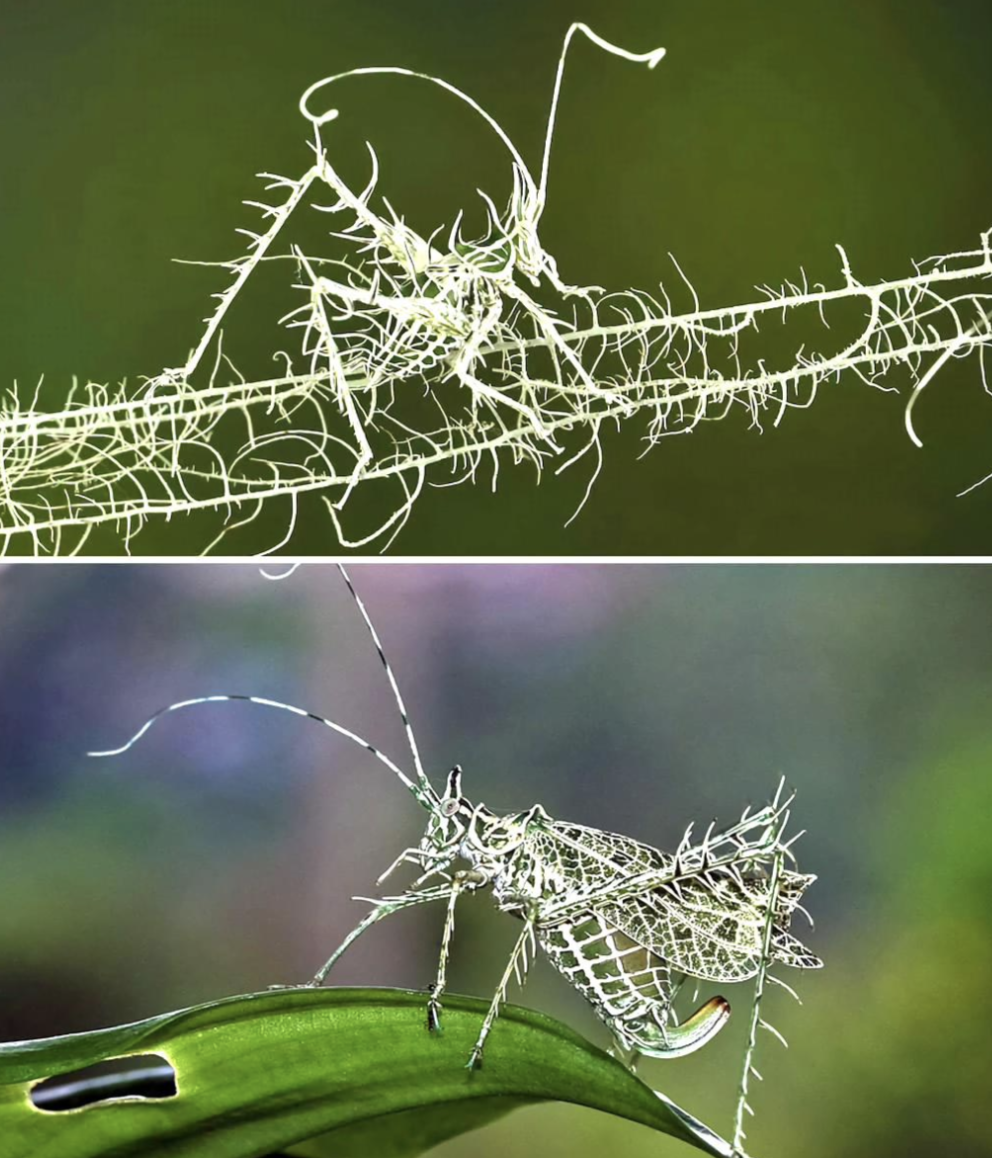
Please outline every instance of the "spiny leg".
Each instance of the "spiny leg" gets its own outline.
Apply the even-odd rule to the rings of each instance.
[[[770,979],[768,971],[773,961],[773,944],[776,910],[784,867],[786,849],[782,848],[774,858],[769,879],[768,901],[764,916],[761,962],[754,981],[751,1015],[735,1114],[733,1146],[735,1151],[744,1154],[744,1145],[747,1136],[744,1126],[744,1113],[754,1114],[748,1101],[750,1077],[753,1073],[761,1081],[761,1076],[755,1068],[753,1062],[759,1028],[766,1028],[787,1047],[787,1043],[773,1026],[761,1017],[760,1009],[766,981]],[[785,824],[782,820],[775,830],[776,842]]]
[[[478,1037],[470,1055],[466,1068],[471,1070],[481,1067],[484,1044],[494,1022],[498,1015],[500,1005],[504,1001],[511,976],[516,975],[518,984],[523,985],[530,962],[525,951],[529,942],[533,949],[535,918],[532,914],[525,918],[524,926],[518,938],[485,1018]]]
[[[498,390],[479,379],[470,369],[471,361],[461,356],[452,368],[451,374],[463,385],[479,396],[495,404],[500,404],[510,408],[520,414],[530,422],[536,434],[554,446],[553,438],[535,409],[519,401],[511,395]]]
[[[463,886],[461,882],[456,879],[451,889],[442,938],[436,977],[430,988],[430,996],[428,1004],[427,1021],[428,1031],[441,1034],[441,997],[446,986],[446,974],[451,938],[453,931],[456,902]]]
[[[356,464],[350,476],[343,495],[334,505],[336,510],[342,509],[359,481],[363,470],[375,458],[358,410],[352,397],[344,366],[335,341],[325,305],[325,297],[334,291],[330,288],[340,289],[339,284],[317,275],[297,245],[293,252],[311,280],[310,300],[312,325],[318,330],[319,338],[313,353],[313,370],[321,353],[327,362],[327,376],[339,404],[350,425],[355,441]]]
[[[308,984],[311,987],[319,987],[323,983],[333,966],[356,939],[377,921],[403,908],[434,901],[447,899],[452,889],[452,884],[445,885],[382,899],[347,936]]]
[[[498,299],[489,306],[476,331],[471,336],[452,363],[451,374],[463,385],[479,396],[488,399],[491,403],[505,405],[523,415],[531,424],[538,436],[547,441],[553,449],[558,449],[551,435],[535,409],[481,381],[473,371],[482,341],[493,329],[498,322],[502,309],[502,301]]]
[[[446,987],[446,973],[454,924],[455,906],[462,891],[482,887],[486,882],[486,876],[477,870],[469,870],[456,873],[450,889],[450,893],[438,963],[437,975],[430,989],[430,998],[428,1003],[427,1026],[430,1031],[440,1033],[442,1005],[440,999]]]

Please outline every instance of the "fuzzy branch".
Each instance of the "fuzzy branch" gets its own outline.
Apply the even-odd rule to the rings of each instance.
[[[473,99],[440,79],[397,68],[359,69],[320,81],[305,93],[299,108],[312,127],[314,163],[298,180],[263,173],[271,201],[250,202],[264,218],[245,255],[219,264],[229,280],[188,359],[135,386],[75,382],[57,409],[46,409],[42,389],[10,389],[0,405],[0,544],[5,551],[77,554],[95,527],[112,526],[124,551],[148,521],[212,510],[220,516],[221,533],[202,545],[204,554],[275,502],[285,507],[284,533],[267,551],[279,550],[293,534],[300,499],[312,492],[322,496],[338,542],[345,546],[390,545],[427,485],[455,485],[487,477],[495,489],[502,465],[561,471],[586,463],[580,510],[601,467],[603,428],[639,420],[647,449],[740,407],[753,424],[778,424],[789,408],[810,406],[821,387],[852,376],[884,390],[888,373],[899,368],[914,387],[906,408],[907,429],[917,442],[911,414],[920,392],[948,360],[978,351],[984,384],[984,356],[992,341],[991,233],[982,234],[975,249],[917,262],[909,276],[872,284],[859,281],[842,249],[839,286],[810,285],[804,274],[748,304],[704,309],[676,263],[677,285],[691,296],[692,309],[680,313],[663,286],[655,294],[566,285],[539,239],[554,122],[567,48],[577,31],[614,56],[655,67],[664,52],[628,53],[577,24],[570,29],[558,68],[540,178],[536,182],[505,132]],[[459,218],[445,237],[418,235],[377,191],[379,172],[373,148],[369,182],[357,193],[337,174],[323,135],[338,110],[315,111],[316,98],[339,80],[385,72],[437,85],[471,107],[508,150],[513,190],[503,212],[483,193],[488,222],[484,236],[466,239]],[[248,381],[221,351],[222,327],[252,276],[263,267],[296,271],[291,288],[299,303],[280,322],[300,335],[296,355],[278,352],[283,374]],[[339,227],[319,254],[291,245],[276,253],[276,242],[292,218],[326,213]],[[784,355],[762,351],[766,329],[795,323],[804,336]],[[371,488],[386,489],[389,512],[366,526],[357,496]]]

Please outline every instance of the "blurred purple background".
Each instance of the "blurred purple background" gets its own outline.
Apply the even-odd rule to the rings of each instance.
[[[671,848],[689,820],[733,822],[744,804],[764,802],[783,773],[798,790],[794,827],[810,829],[797,848],[801,868],[821,876],[806,898],[818,928],[804,937],[828,964],[823,973],[786,978],[801,990],[804,1010],[773,993],[772,1019],[791,1039],[789,1055],[767,1038],[756,1062],[767,1080],[755,1095],[754,1154],[988,1154],[990,1053],[981,1021],[966,1012],[992,980],[990,800],[992,656],[989,568],[960,566],[372,565],[351,568],[404,691],[426,764],[438,783],[451,763],[464,764],[466,794],[499,810],[541,803],[554,816],[626,833]],[[356,608],[333,567],[309,566],[274,584],[249,565],[60,565],[0,568],[0,1039],[78,1031],[310,976],[365,908],[355,902],[402,847],[418,839],[426,816],[368,753],[303,719],[246,704],[206,705],[166,717],[126,756],[92,761],[84,752],[121,743],[159,706],[203,693],[240,692],[287,700],[353,727],[407,768],[411,763],[389,688]],[[616,1146],[633,1155],[680,1153],[679,1144],[571,1107],[539,1107],[438,1151],[445,1154],[592,1154]],[[397,915],[360,940],[332,976],[334,983],[424,986],[432,978],[442,912],[428,908]],[[745,1018],[741,1014],[711,1047],[678,1062],[645,1064],[646,1079],[728,1132]],[[451,989],[489,996],[517,929],[480,896],[464,904],[455,937]],[[518,1001],[560,1016],[605,1046],[608,1036],[581,1000],[540,960]],[[743,1012],[748,995],[731,987],[727,995]]]

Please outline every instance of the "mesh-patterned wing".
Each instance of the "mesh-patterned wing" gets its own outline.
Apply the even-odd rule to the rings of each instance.
[[[653,952],[665,958],[672,967],[699,979],[730,982],[747,980],[757,973],[762,957],[770,880],[762,872],[749,875],[722,869],[713,869],[688,878],[596,905],[604,919]],[[822,963],[787,930],[802,893],[815,878],[783,869],[773,917],[771,960],[801,968],[817,968]]]
[[[553,820],[530,826],[524,844],[519,852],[520,863],[535,866],[538,873],[544,873],[542,896],[565,894],[579,902],[584,897],[609,893],[617,883],[647,873],[659,880],[703,870],[707,863],[733,861],[745,849],[750,854],[771,852],[774,844],[773,826],[781,817],[785,807],[772,804],[753,814],[746,812],[737,823],[720,833],[709,832],[701,845],[688,844],[691,826],[675,855],[666,853],[626,836],[570,823]]]
[[[824,962],[806,948],[789,930],[792,916],[799,906],[804,892],[816,879],[815,875],[783,870],[780,875],[772,937],[772,959],[796,968],[820,968]]]
[[[583,897],[606,892],[619,881],[648,871],[655,872],[663,878],[674,870],[674,858],[628,837],[582,826],[553,821],[549,825],[533,826],[515,859],[514,872],[528,875],[539,888],[541,896],[564,896],[579,903]]]
[[[568,919],[547,927],[537,926],[537,936],[540,944],[554,966],[592,1005],[599,1015],[607,1021],[639,1013],[650,1007],[660,1007],[662,1022],[680,981],[673,977],[667,963],[656,954],[649,951],[615,926],[601,911],[577,911]]]
[[[667,854],[625,836],[557,821],[531,827],[503,884],[508,893],[558,899],[546,924],[553,927],[592,916],[677,972],[705,980],[735,982],[754,977],[761,963],[770,885],[767,867],[779,844],[784,806],[771,805],[752,815],[746,812],[739,822],[721,833],[707,833],[701,844],[689,845],[687,834],[675,855]],[[791,918],[813,877],[784,869],[780,872],[771,939],[771,959],[798,968],[817,968],[822,963],[788,931]],[[643,888],[631,886],[644,876]]]

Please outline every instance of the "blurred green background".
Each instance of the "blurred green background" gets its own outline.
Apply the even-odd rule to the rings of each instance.
[[[923,1158],[990,1154],[992,1055],[982,1013],[992,981],[991,815],[992,571],[980,566],[902,566],[390,565],[356,565],[353,576],[384,639],[434,779],[461,761],[469,798],[514,811],[539,801],[554,816],[629,834],[663,848],[675,846],[687,822],[734,821],[745,803],[766,801],[782,773],[798,791],[799,866],[820,876],[806,898],[818,928],[799,932],[827,964],[818,974],[788,974],[805,1007],[774,991],[765,1010],[792,1047],[762,1041],[750,1148],[757,1158]],[[332,567],[310,567],[270,584],[251,566],[8,566],[0,571],[0,1041],[87,1029],[309,976],[359,917],[378,873],[421,833],[425,816],[366,752],[297,717],[243,704],[199,706],[159,722],[134,750],[114,760],[87,760],[84,751],[120,744],[155,708],[194,695],[237,691],[281,699],[333,716],[409,766],[388,685],[355,608]],[[530,1109],[440,1151],[449,1158],[511,1154],[579,1158],[689,1154],[675,1142],[594,1113],[553,1105]],[[748,990],[723,987],[737,1012],[716,1042],[684,1060],[644,1063],[644,1077],[716,1128],[729,1133]],[[433,978],[442,913],[430,908],[396,915],[362,938],[340,964],[335,982],[423,987]],[[465,902],[455,934],[451,988],[489,995],[517,931],[481,896]],[[541,958],[519,1000],[560,1017],[605,1046],[608,1035],[585,1004]]]
[[[631,50],[666,45],[669,54],[653,73],[578,45],[567,72],[543,236],[566,281],[652,288],[663,278],[680,302],[668,253],[674,253],[708,306],[755,300],[754,284],[778,284],[805,269],[811,282],[841,283],[834,242],[843,242],[862,280],[902,277],[913,260],[973,247],[989,225],[992,7],[984,0],[837,0],[826,6],[782,0],[645,0],[467,3],[456,0],[268,0],[86,0],[2,0],[0,233],[5,257],[0,306],[0,375],[30,385],[45,373],[44,398],[55,407],[75,374],[113,383],[181,364],[223,279],[214,271],[171,265],[171,257],[221,259],[243,252],[234,228],[258,222],[239,201],[260,196],[258,170],[302,174],[310,158],[295,102],[318,77],[363,64],[400,64],[442,76],[479,99],[537,166],[554,69],[565,28],[579,18]],[[960,499],[954,495],[991,471],[989,408],[975,359],[947,366],[916,412],[924,450],[912,446],[902,427],[902,399],[851,380],[824,389],[812,409],[790,413],[778,430],[750,431],[744,411],[658,447],[640,461],[644,423],[605,435],[606,467],[581,518],[565,529],[586,480],[575,473],[535,486],[532,471],[505,468],[495,497],[485,485],[427,492],[394,550],[405,554],[989,553],[989,488]],[[334,157],[353,180],[364,179],[363,140],[374,141],[382,162],[380,190],[424,233],[466,208],[479,219],[478,186],[502,203],[508,191],[506,157],[469,111],[438,91],[383,77],[342,88]],[[273,298],[251,298],[229,349],[242,369],[271,368]],[[198,553],[218,527],[206,517],[149,529],[134,544],[143,553]],[[316,497],[305,502],[290,551],[323,555],[335,551],[334,531]],[[279,539],[288,512],[276,508],[227,548],[249,554]],[[114,550],[114,539],[102,534],[89,543],[94,552]],[[360,512],[363,527],[382,514],[373,501]]]

